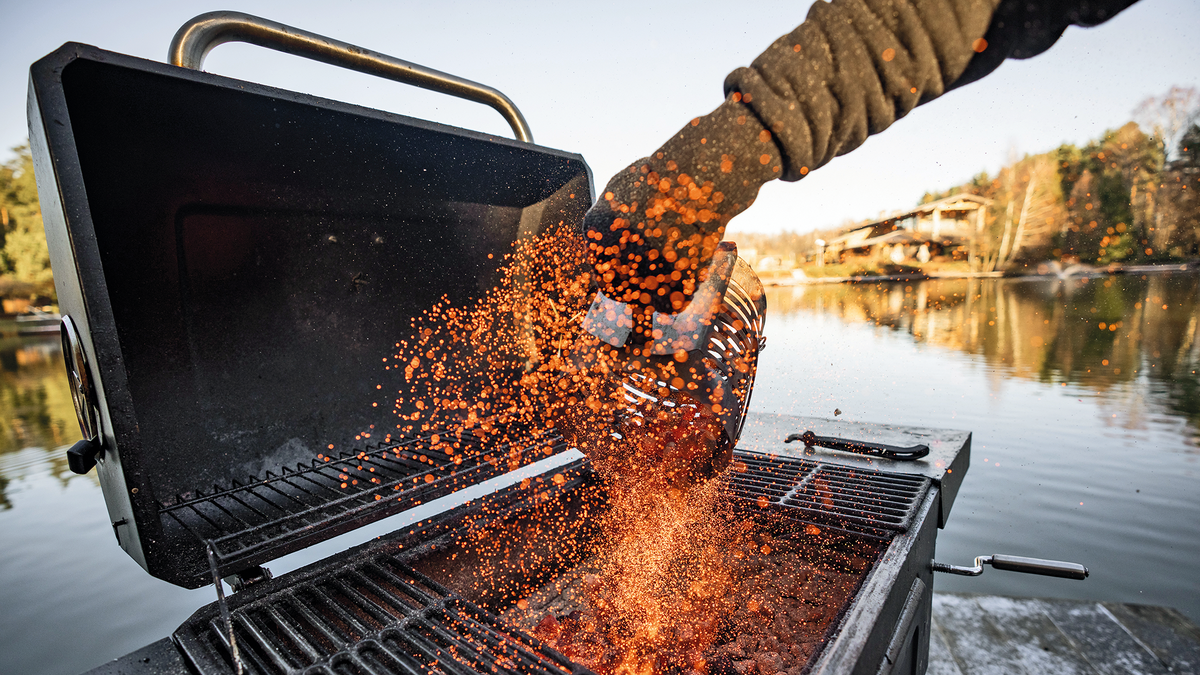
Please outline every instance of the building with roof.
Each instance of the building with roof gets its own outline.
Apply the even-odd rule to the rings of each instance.
[[[850,256],[888,257],[896,264],[913,260],[925,262],[936,257],[967,258],[972,252],[975,237],[983,230],[985,212],[993,200],[963,192],[902,212],[898,211],[878,220],[860,223],[845,229],[825,243],[824,258],[839,262]]]

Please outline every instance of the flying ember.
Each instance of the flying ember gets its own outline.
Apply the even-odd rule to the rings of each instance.
[[[759,343],[743,343],[761,330],[761,287],[730,245],[723,245],[695,291],[692,314],[631,316],[626,308],[597,294],[582,240],[570,227],[563,226],[519,243],[505,259],[498,284],[473,307],[437,303],[414,322],[411,337],[397,343],[384,368],[402,371],[403,379],[391,403],[397,418],[394,435],[423,437],[428,447],[460,462],[468,448],[509,448],[482,459],[514,470],[528,461],[522,450],[533,436],[549,456],[555,438],[564,440],[588,454],[602,483],[594,504],[584,505],[589,526],[563,532],[567,548],[589,545],[586,559],[542,588],[535,585],[502,591],[512,602],[506,619],[602,675],[650,675],[670,672],[787,673],[802,670],[829,621],[852,591],[858,576],[815,567],[808,552],[821,532],[778,536],[731,507],[721,473],[729,464],[752,382]],[[512,555],[508,536],[481,532],[471,544],[509,565],[524,568],[539,554]],[[785,649],[780,639],[809,636]],[[641,339],[613,339],[631,333]],[[870,565],[866,552],[858,567]]]

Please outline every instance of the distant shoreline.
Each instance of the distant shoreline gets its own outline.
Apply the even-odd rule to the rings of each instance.
[[[1086,278],[1111,275],[1146,274],[1157,274],[1179,272],[1200,271],[1200,261],[1185,261],[1177,263],[1126,265],[1115,263],[1103,266],[1072,266],[1065,269],[1052,269],[1048,263],[1040,264],[1034,268],[1018,271],[969,272],[948,270],[885,275],[867,275],[836,277],[766,277],[761,279],[764,286],[773,287],[783,287],[841,283],[861,283],[919,281],[937,279],[1025,278]]]

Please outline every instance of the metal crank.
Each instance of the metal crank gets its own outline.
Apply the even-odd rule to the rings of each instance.
[[[932,561],[932,571],[965,576],[979,576],[984,572],[983,565],[987,564],[996,569],[1010,571],[1079,580],[1085,580],[1089,574],[1088,568],[1076,563],[998,554],[988,556],[979,556],[975,558],[974,567],[958,566]]]

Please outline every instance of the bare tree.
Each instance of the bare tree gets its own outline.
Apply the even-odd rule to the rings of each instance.
[[[1048,254],[1054,236],[1068,219],[1063,200],[1057,162],[1048,154],[1025,157],[1013,167],[1002,171],[999,197],[1008,201],[1004,221],[1005,225],[995,264],[999,268],[1006,267],[1022,257]],[[1019,215],[1015,215],[1015,208],[1020,205]]]
[[[1174,159],[1177,154],[1178,141],[1190,126],[1200,120],[1200,92],[1194,87],[1173,86],[1166,94],[1158,97],[1149,97],[1141,102],[1133,112],[1134,119],[1141,127],[1158,135],[1164,147],[1164,151],[1168,159]]]

